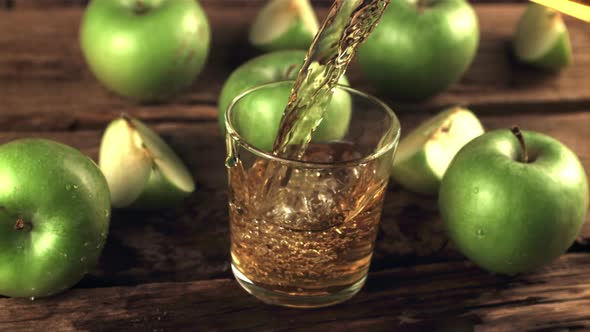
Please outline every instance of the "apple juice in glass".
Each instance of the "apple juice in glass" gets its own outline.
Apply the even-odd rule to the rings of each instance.
[[[389,0],[335,0],[322,27],[313,42],[295,81],[276,82],[253,88],[236,97],[226,111],[225,121],[228,156],[225,163],[228,168],[232,269],[237,280],[248,292],[268,303],[297,307],[318,307],[342,302],[357,293],[365,282],[372,254],[384,197],[399,136],[399,123],[393,112],[379,100],[358,91],[337,85],[359,45],[366,39],[389,4]],[[252,116],[266,112],[282,112],[272,103],[264,103],[265,98],[283,98],[286,107],[274,133],[256,131]],[[272,151],[264,150],[254,144],[265,134],[275,137]],[[326,121],[324,112],[335,104],[342,109],[340,119]],[[325,119],[323,131],[315,131]],[[259,117],[258,121],[270,121]]]
[[[399,123],[393,112],[378,100],[352,89],[339,86],[336,92],[347,101],[335,101],[350,108],[349,117],[344,128],[341,122],[332,123],[337,127],[330,135],[315,135],[300,160],[283,159],[249,144],[256,134],[246,130],[241,125],[245,118],[242,113],[251,111],[251,106],[266,90],[288,91],[294,82],[285,81],[259,86],[241,95],[230,107],[227,118],[228,130],[227,140],[228,148],[229,202],[232,268],[235,276],[244,288],[265,302],[298,307],[313,307],[338,303],[351,297],[363,286],[371,258],[394,153],[399,137]],[[269,170],[283,175],[279,183],[264,191]]]

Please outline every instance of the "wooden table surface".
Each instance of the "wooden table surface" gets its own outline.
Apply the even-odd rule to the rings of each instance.
[[[44,137],[67,143],[96,158],[102,132],[106,124],[123,111],[146,121],[164,137],[187,164],[198,183],[197,191],[178,208],[145,212],[118,210],[113,212],[110,234],[99,265],[71,290],[51,298],[34,300],[0,298],[0,331],[46,330],[51,331],[84,330],[98,331],[269,330],[454,331],[561,331],[590,330],[590,227],[588,222],[567,254],[537,272],[511,278],[492,275],[467,262],[446,240],[434,200],[414,195],[390,185],[368,283],[355,298],[343,304],[319,310],[299,310],[268,306],[245,293],[232,278],[229,268],[229,249],[226,176],[223,164],[225,148],[217,126],[217,96],[225,78],[237,65],[257,54],[244,43],[245,31],[263,1],[202,0],[213,29],[213,43],[208,65],[190,90],[165,105],[141,105],[121,98],[103,89],[90,73],[81,56],[77,37],[84,1],[52,0],[0,0],[0,144],[19,137]],[[587,172],[590,171],[590,25],[566,17],[574,49],[574,65],[557,75],[538,72],[515,63],[506,47],[525,4],[497,3],[478,3],[474,5],[480,21],[481,41],[475,61],[461,81],[434,99],[418,104],[401,104],[382,96],[398,113],[405,133],[443,106],[462,104],[474,109],[487,129],[506,128],[516,123],[525,129],[540,131],[561,140],[579,156]],[[354,65],[348,75],[354,88],[373,92]],[[323,16],[330,1],[316,1],[316,6]]]

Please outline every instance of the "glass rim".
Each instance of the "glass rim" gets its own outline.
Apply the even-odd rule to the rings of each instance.
[[[399,120],[396,115],[390,107],[378,98],[369,94],[338,83],[337,88],[362,97],[373,103],[382,109],[391,118],[393,127],[395,131],[394,135],[390,141],[375,151],[361,158],[344,161],[328,162],[312,162],[283,158],[255,147],[239,134],[230,121],[232,112],[236,104],[247,95],[257,90],[287,83],[294,83],[294,80],[282,80],[274,82],[257,85],[237,95],[231,102],[225,111],[225,122],[226,135],[230,136],[234,139],[248,151],[259,157],[289,165],[289,166],[303,168],[336,168],[350,166],[355,166],[369,162],[380,157],[395,147],[400,138],[401,130]]]

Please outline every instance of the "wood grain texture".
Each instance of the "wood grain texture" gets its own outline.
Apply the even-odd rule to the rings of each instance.
[[[57,140],[76,147],[96,159],[104,125],[123,111],[147,121],[177,151],[197,180],[197,191],[176,208],[150,211],[114,210],[109,237],[99,265],[72,290],[49,299],[28,300],[0,298],[0,331],[71,331],[158,331],[206,330],[405,331],[590,331],[590,216],[570,252],[538,272],[514,278],[492,276],[466,262],[447,240],[437,210],[436,199],[414,195],[391,183],[386,200],[369,281],[361,293],[350,302],[327,309],[304,311],[266,306],[245,293],[230,277],[226,177],[223,162],[226,150],[216,122],[216,98],[225,79],[236,66],[257,54],[244,44],[246,29],[264,0],[201,0],[213,26],[213,44],[208,66],[190,89],[167,104],[145,105],[126,100],[102,88],[85,65],[78,44],[78,28],[86,0],[0,0],[0,144],[20,137],[43,137]],[[467,104],[478,112],[486,129],[507,128],[514,124],[553,136],[571,148],[590,173],[590,26],[567,17],[573,45],[575,65],[557,75],[544,74],[515,63],[507,53],[507,45],[524,4],[477,5],[476,9],[481,25],[481,43],[475,62],[463,79],[438,97],[420,104],[404,104],[384,98],[399,113],[404,133],[411,131],[433,111],[450,104]],[[348,75],[354,87],[374,92],[354,65]],[[312,0],[323,16],[331,0]]]
[[[84,63],[78,43],[78,28],[83,11],[78,7],[55,10],[32,9],[19,11],[0,11],[0,106],[3,115],[0,119],[0,130],[20,130],[29,131],[101,128],[116,114],[126,112],[151,122],[174,121],[179,122],[215,119],[217,98],[223,82],[235,67],[256,54],[244,42],[247,29],[258,9],[254,6],[231,10],[212,2],[205,7],[213,29],[213,45],[208,65],[190,90],[168,103],[157,105],[141,105],[119,97],[103,88],[94,78]],[[475,5],[481,28],[481,43],[474,63],[460,82],[452,86],[448,91],[429,101],[418,104],[406,104],[386,99],[395,110],[401,112],[432,111],[451,104],[470,105],[475,111],[517,114],[532,111],[562,111],[590,109],[590,26],[574,19],[566,19],[571,34],[575,65],[559,74],[550,75],[516,64],[508,54],[507,45],[519,17],[524,9],[523,4]],[[348,73],[353,86],[370,92],[374,92],[354,65]]]
[[[90,287],[166,281],[184,281],[229,276],[229,243],[225,169],[223,163],[225,156],[225,146],[215,122],[179,124],[159,124],[154,127],[184,160],[197,181],[197,191],[175,209],[148,211],[114,211],[109,238],[99,267],[81,282],[81,287]],[[375,271],[402,265],[409,266],[418,263],[463,259],[450,245],[445,247],[446,239],[434,198],[421,197],[407,192],[392,184],[387,195],[372,268]],[[590,112],[546,114],[542,116],[524,115],[508,117],[497,115],[483,115],[482,120],[487,129],[508,128],[516,122],[526,129],[541,131],[564,142],[579,156],[586,170],[590,171],[590,147],[587,143],[590,139],[587,125],[590,121]],[[102,132],[96,130],[69,132],[24,132],[20,131],[0,133],[0,143],[19,137],[46,137],[69,144],[96,158]],[[573,248],[578,251],[590,251],[590,223],[586,222],[579,243]],[[416,126],[426,115],[402,114],[401,119],[406,133]]]
[[[313,331],[530,331],[580,331],[590,329],[590,255],[568,254],[538,272],[512,278],[498,277],[484,272],[468,263],[452,263],[425,265],[384,271],[371,274],[364,289],[350,301],[335,307],[305,311],[265,305],[243,291],[234,280],[228,279],[194,282],[146,284],[140,286],[73,290],[53,298],[32,301],[21,299],[0,299],[0,330],[17,332],[43,329],[49,331],[181,331],[189,330],[212,331],[285,331],[290,330]]]

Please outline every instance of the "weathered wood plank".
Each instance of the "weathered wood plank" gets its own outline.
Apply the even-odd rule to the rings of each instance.
[[[348,331],[353,330],[376,331],[496,331],[583,330],[590,329],[590,254],[568,254],[538,272],[512,278],[500,277],[488,274],[468,263],[447,263],[418,266],[372,273],[364,289],[350,301],[335,307],[304,311],[265,305],[246,293],[231,279],[175,283],[154,283],[137,286],[94,289],[76,289],[49,299],[39,299],[32,302],[24,299],[0,299],[0,331],[23,331],[43,329],[50,331],[124,331],[170,331],[189,330],[234,331],[280,331],[293,330],[316,331]]]
[[[3,116],[0,122],[0,130],[64,130],[74,128],[99,128],[115,114],[124,111],[155,121],[173,120],[194,121],[215,117],[217,97],[224,80],[236,66],[256,54],[245,43],[246,30],[257,10],[254,6],[246,8],[233,9],[217,5],[208,5],[206,9],[213,26],[213,44],[208,66],[190,90],[169,103],[158,105],[141,105],[121,98],[107,91],[95,80],[83,61],[78,43],[78,27],[82,12],[80,8],[49,10],[0,11],[0,80],[0,106]],[[461,81],[436,98],[421,104],[404,104],[387,100],[397,110],[433,110],[451,104],[470,104],[475,110],[516,114],[528,111],[561,111],[590,108],[590,31],[588,25],[574,19],[566,19],[572,38],[575,65],[557,75],[544,74],[514,63],[507,54],[507,44],[524,5],[475,5],[481,27],[481,43],[474,64]],[[348,73],[354,87],[373,92],[354,65]],[[203,104],[210,105],[209,109],[194,106]]]
[[[128,284],[164,281],[184,281],[224,276],[229,274],[229,244],[225,169],[223,163],[225,156],[225,147],[216,123],[212,122],[178,124],[160,124],[155,127],[186,162],[198,182],[197,191],[184,203],[173,209],[150,211],[117,211],[113,213],[110,236],[99,268],[92,272],[82,283],[83,287]],[[425,262],[462,259],[460,255],[450,247],[441,250],[447,240],[437,212],[436,200],[411,194],[392,184],[386,200],[373,266],[373,270]],[[516,123],[527,129],[541,131],[562,141],[579,155],[587,171],[590,170],[590,127],[590,111],[581,113],[547,114],[543,116],[523,115],[508,117],[497,115],[482,115],[482,120],[487,129],[507,128]],[[20,131],[0,133],[0,143],[19,137],[38,136],[55,139],[77,147],[96,159],[101,133],[96,130],[70,132],[24,132]],[[405,133],[409,132],[425,115],[402,114],[401,121]],[[590,223],[587,222],[576,250],[590,251]]]

